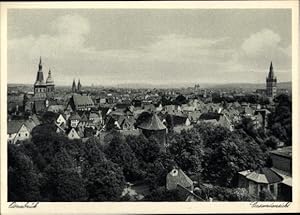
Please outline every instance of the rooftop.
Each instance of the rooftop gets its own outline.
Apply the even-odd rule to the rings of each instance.
[[[155,113],[152,113],[152,116],[148,118],[149,119],[139,125],[138,127],[145,130],[163,130],[167,128],[165,126],[159,118]]]
[[[289,146],[285,147],[279,148],[276,150],[271,151],[271,153],[277,155],[289,158],[293,157],[292,156],[292,146]]]

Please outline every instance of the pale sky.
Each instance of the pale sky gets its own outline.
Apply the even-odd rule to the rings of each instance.
[[[291,11],[287,9],[262,9],[258,10],[242,9],[174,9],[170,10],[162,9],[67,9],[10,9],[8,13],[8,83],[20,83],[33,84],[37,74],[39,57],[42,57],[44,75],[46,79],[49,68],[51,68],[53,79],[57,85],[71,85],[73,78],[80,79],[83,85],[95,84],[100,85],[107,85],[127,83],[150,83],[154,84],[199,83],[264,83],[268,72],[270,62],[272,59],[275,73],[279,82],[291,81]]]

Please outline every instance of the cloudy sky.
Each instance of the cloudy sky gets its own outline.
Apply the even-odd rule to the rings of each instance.
[[[8,83],[23,83],[32,84],[35,80],[40,55],[42,57],[44,77],[51,68],[56,85],[70,85],[74,78],[79,78],[84,85],[96,84],[105,85],[128,83],[177,84],[182,83],[264,83],[270,63],[272,59],[275,72],[280,82],[291,80],[291,11],[287,9],[262,9],[258,10],[242,9],[174,9],[170,10],[162,9],[84,9],[67,10],[63,9],[16,9],[8,11]]]

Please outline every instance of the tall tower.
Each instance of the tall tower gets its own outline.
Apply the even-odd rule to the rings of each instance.
[[[78,85],[77,90],[80,94],[81,91],[81,88],[82,86],[80,82],[80,78],[78,81]]]
[[[34,84],[34,97],[37,99],[45,99],[46,97],[46,82],[45,84],[43,75],[42,66],[42,61],[40,56],[39,66],[37,67],[39,68],[37,74],[36,80]]]
[[[266,79],[266,95],[269,97],[274,98],[276,96],[277,86],[277,79],[274,74],[272,62],[271,62],[269,71],[268,76]]]
[[[54,81],[52,78],[51,71],[49,68],[48,76],[46,82],[46,89],[47,89],[46,91],[47,97],[52,98],[54,98],[54,92],[55,88]]]
[[[77,91],[75,81],[75,79],[73,79],[72,89],[72,93],[76,93]]]

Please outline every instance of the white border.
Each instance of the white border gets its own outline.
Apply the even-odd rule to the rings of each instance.
[[[299,63],[299,55],[298,51],[299,43],[299,2],[295,0],[293,1],[246,1],[242,2],[232,1],[209,1],[197,2],[193,1],[175,2],[86,2],[46,2],[0,3],[1,11],[1,114],[1,209],[1,213],[6,214],[94,214],[102,213],[106,214],[133,213],[153,213],[218,213],[253,213],[262,212],[266,213],[285,212],[300,212],[299,189],[299,171],[300,167],[299,158],[299,148],[297,131],[299,127]],[[286,8],[292,9],[292,75],[293,80],[292,84],[293,94],[293,172],[293,203],[287,208],[252,208],[248,202],[215,202],[211,203],[205,202],[178,202],[140,203],[134,202],[106,203],[102,202],[96,203],[78,203],[74,202],[70,203],[40,203],[36,209],[26,209],[8,208],[7,197],[7,140],[6,142],[7,112],[6,97],[7,91],[7,10],[13,8],[25,9],[44,8],[70,8],[74,9],[103,8],[116,8],[147,9],[151,8],[164,9],[186,9],[209,8],[221,9],[226,8],[244,9],[275,8],[279,9]]]

